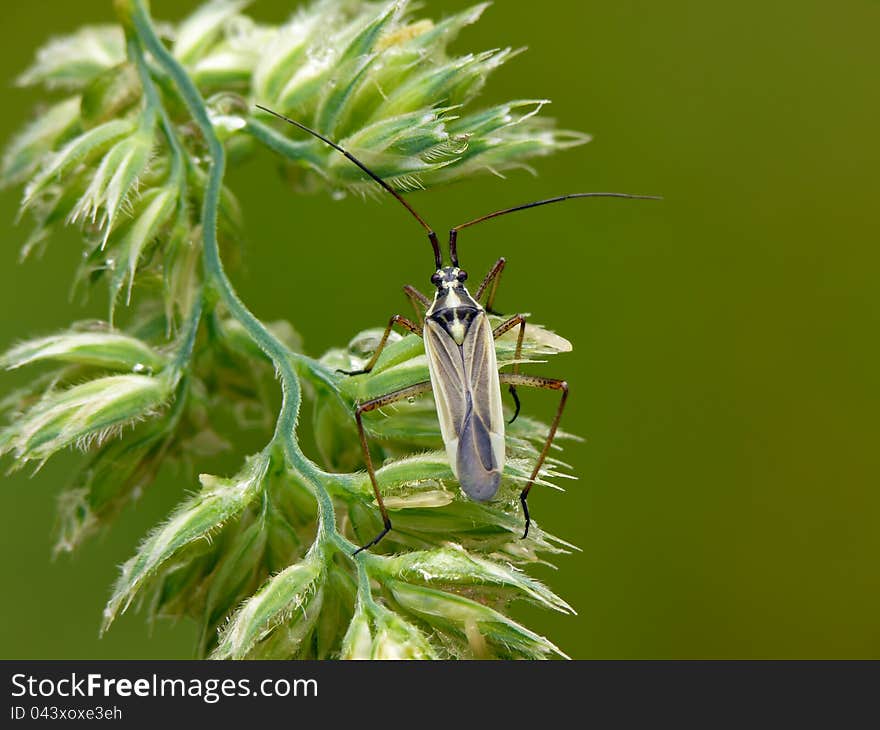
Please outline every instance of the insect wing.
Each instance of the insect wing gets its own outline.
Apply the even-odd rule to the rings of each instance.
[[[487,315],[481,311],[472,319],[460,346],[441,325],[430,318],[425,321],[424,339],[433,391],[441,430],[450,465],[464,492],[475,501],[488,501],[497,492],[504,463],[504,423],[494,342]]]

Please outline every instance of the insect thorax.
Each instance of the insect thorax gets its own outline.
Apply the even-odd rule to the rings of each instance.
[[[441,325],[447,333],[459,346],[462,345],[469,329],[474,320],[482,311],[468,307],[461,306],[453,308],[445,308],[438,311],[431,315],[431,319]]]
[[[439,324],[452,339],[460,346],[463,342],[474,320],[484,311],[481,305],[473,299],[465,287],[460,282],[455,282],[451,285],[438,286],[433,303],[426,313],[426,317]]]

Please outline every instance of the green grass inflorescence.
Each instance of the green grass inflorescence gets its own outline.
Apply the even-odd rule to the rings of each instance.
[[[223,414],[241,427],[265,428],[268,442],[230,477],[201,474],[200,488],[149,534],[122,569],[104,614],[104,627],[138,601],[154,616],[191,616],[200,627],[199,655],[223,658],[541,658],[563,654],[553,643],[507,617],[506,607],[517,598],[569,613],[566,602],[524,572],[523,567],[571,547],[534,525],[524,541],[518,498],[548,427],[521,415],[507,433],[508,462],[498,501],[473,503],[460,494],[445,456],[431,399],[406,403],[365,420],[395,529],[377,547],[352,559],[352,552],[381,527],[353,423],[353,407],[360,400],[427,379],[424,351],[417,337],[394,338],[371,374],[348,379],[335,371],[361,367],[376,344],[376,331],[365,331],[317,360],[305,355],[289,322],[262,323],[241,302],[226,275],[222,253],[234,251],[243,233],[235,195],[223,185],[226,160],[267,148],[295,171],[304,186],[372,191],[372,184],[356,167],[320,142],[292,134],[254,106],[258,103],[295,117],[341,143],[401,192],[522,165],[523,160],[587,141],[584,135],[557,130],[539,114],[543,100],[519,100],[479,110],[472,104],[490,73],[516,53],[510,49],[454,56],[447,45],[486,9],[482,4],[437,22],[413,19],[407,2],[315,0],[282,25],[265,25],[247,17],[241,0],[212,0],[176,26],[155,25],[143,0],[116,0],[120,25],[89,27],[48,44],[18,81],[62,94],[9,144],[0,171],[4,186],[24,185],[22,209],[35,223],[21,255],[43,248],[59,226],[78,225],[86,247],[76,283],[87,289],[105,281],[109,288],[108,321],[75,323],[67,331],[17,344],[0,359],[6,369],[43,364],[53,368],[1,402],[10,422],[0,433],[0,452],[10,454],[16,467],[42,462],[71,445],[85,451],[83,466],[61,497],[57,550],[68,553],[105,526],[152,482],[161,465],[172,459],[193,466],[216,451],[233,448],[213,426]],[[565,340],[536,325],[528,326],[523,359],[538,359],[570,348]],[[303,454],[296,431],[305,428],[314,432],[321,463]],[[566,464],[551,457],[539,475],[542,484],[567,475]],[[515,335],[498,340],[499,365],[513,362]],[[277,413],[268,395],[274,376],[280,383],[283,399]],[[304,385],[315,401],[311,421],[301,413]]]

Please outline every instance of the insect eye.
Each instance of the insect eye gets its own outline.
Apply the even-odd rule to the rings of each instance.
[[[439,274],[438,273],[434,273],[431,277],[430,282],[435,285],[439,285],[441,278]]]
[[[462,282],[463,282],[467,280],[468,276],[467,272],[463,270],[460,270],[457,276],[458,280]]]

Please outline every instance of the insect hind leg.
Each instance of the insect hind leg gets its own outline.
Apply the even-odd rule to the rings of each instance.
[[[520,501],[523,508],[525,520],[525,527],[523,539],[527,538],[531,521],[527,501],[529,492],[537,477],[548,454],[554,438],[568,397],[569,389],[567,382],[563,380],[510,373],[501,373],[500,378],[501,382],[505,382],[511,385],[534,387],[540,389],[562,391],[556,414],[553,420],[546,440],[527,483],[520,495]]]
[[[431,381],[425,381],[361,403],[356,407],[355,416],[366,467],[383,522],[383,529],[377,536],[367,543],[354,551],[353,556],[375,545],[391,531],[392,525],[386,508],[380,492],[368,445],[362,418],[363,413],[378,409],[386,405],[418,395],[431,389]]]

